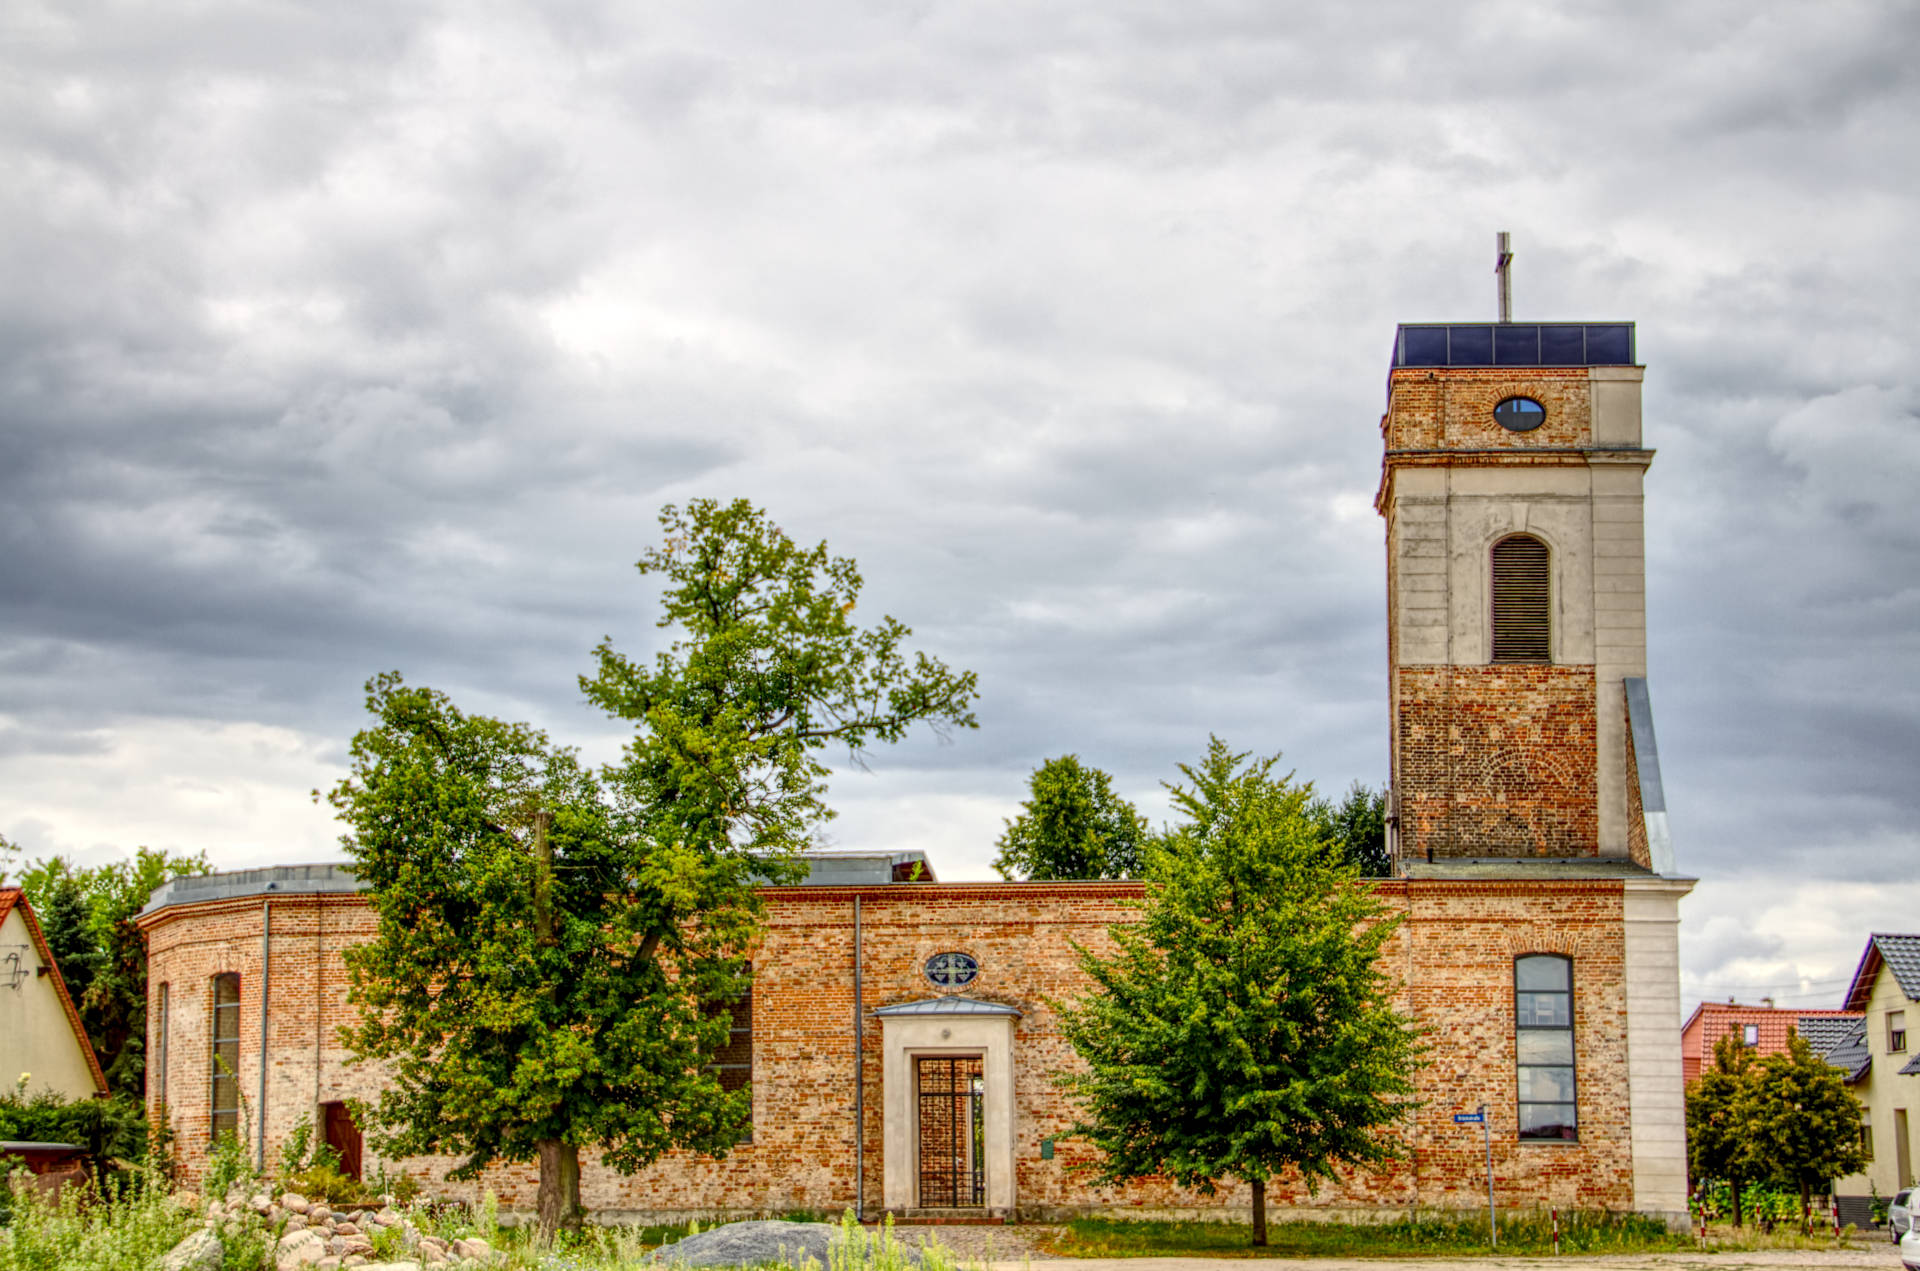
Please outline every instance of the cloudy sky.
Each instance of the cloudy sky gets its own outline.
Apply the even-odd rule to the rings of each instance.
[[[834,846],[924,846],[945,878],[986,877],[994,839],[1040,759],[1073,750],[1160,816],[1160,782],[1216,732],[1334,789],[1386,777],[1383,528],[1372,510],[1388,349],[1396,321],[1490,319],[1493,232],[1515,233],[1517,317],[1636,320],[1646,373],[1650,669],[1678,855],[1703,881],[1684,909],[1685,993],[1833,1005],[1869,930],[1920,926],[1920,387],[1914,3],[1271,4],[1256,0],[819,3],[117,3],[11,0],[0,17],[0,831],[33,853],[106,861],[138,844],[203,851],[220,867],[331,858],[337,829],[307,793],[338,778],[369,674],[389,667],[611,758],[621,740],[574,687],[602,635],[637,653],[655,641],[651,593],[632,570],[666,501],[749,496],[795,534],[860,561],[868,608],[912,624],[922,646],[982,676],[981,730],[902,746],[835,780]]]

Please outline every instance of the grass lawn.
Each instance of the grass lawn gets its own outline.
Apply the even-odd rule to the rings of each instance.
[[[1377,1224],[1307,1221],[1269,1222],[1267,1247],[1252,1247],[1250,1223],[1083,1219],[1070,1222],[1040,1248],[1046,1253],[1064,1257],[1101,1258],[1141,1256],[1270,1257],[1396,1257],[1553,1254],[1551,1219],[1546,1215],[1501,1215],[1498,1250],[1489,1245],[1487,1219],[1426,1216]],[[1559,1217],[1562,1254],[1625,1254],[1696,1251],[1700,1247],[1693,1235],[1671,1233],[1657,1220],[1631,1214],[1563,1213]],[[1709,1249],[1825,1249],[1839,1247],[1831,1236],[1802,1237],[1792,1232],[1765,1236],[1753,1229],[1709,1241]]]

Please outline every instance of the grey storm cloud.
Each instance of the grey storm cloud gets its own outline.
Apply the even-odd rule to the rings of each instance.
[[[867,612],[899,615],[926,648],[982,674],[982,731],[914,741],[835,778],[836,843],[921,841],[950,877],[981,873],[1032,766],[1073,750],[1163,816],[1159,786],[1215,732],[1333,788],[1386,776],[1383,532],[1371,509],[1392,324],[1489,316],[1492,231],[1515,230],[1523,317],[1637,319],[1647,382],[1650,667],[1679,852],[1703,883],[1686,910],[1686,991],[1812,990],[1849,970],[1867,926],[1912,925],[1920,704],[1916,327],[1914,6],[1767,3],[1286,6],[1256,3],[876,4],[206,5],[166,12],[67,0],[9,6],[0,34],[0,714],[0,829],[35,851],[110,853],[150,841],[236,863],[324,854],[335,832],[305,793],[338,777],[366,676],[387,667],[611,755],[620,740],[573,686],[600,637],[638,651],[657,641],[649,586],[632,571],[664,502],[742,495],[863,565]]]

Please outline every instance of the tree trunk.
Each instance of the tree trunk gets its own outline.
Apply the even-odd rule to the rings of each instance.
[[[1257,1247],[1265,1247],[1268,1242],[1265,1189],[1264,1180],[1254,1178],[1251,1182],[1253,1235],[1252,1244]]]
[[[1733,1213],[1733,1226],[1737,1229],[1741,1228],[1743,1216],[1742,1212],[1741,1181],[1737,1176],[1730,1176],[1728,1181],[1732,1199]]]
[[[1802,1225],[1803,1235],[1811,1235],[1810,1216],[1810,1187],[1808,1181],[1803,1177],[1799,1184],[1800,1195],[1802,1203]]]
[[[550,1243],[559,1229],[578,1233],[582,1224],[582,1213],[579,1198],[579,1162],[577,1146],[557,1140],[540,1140],[536,1145],[540,1170],[536,1205],[539,1237],[543,1242]]]

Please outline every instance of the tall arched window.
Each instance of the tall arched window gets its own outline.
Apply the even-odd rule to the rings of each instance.
[[[1543,954],[1518,957],[1514,965],[1516,1034],[1518,1138],[1525,1139],[1576,1139],[1578,1126],[1571,965],[1571,958]]]
[[[170,985],[163,982],[158,986],[152,1051],[153,1055],[152,1074],[150,1078],[158,1105],[164,1110],[168,1096],[168,1057],[170,1014]]]
[[[237,1135],[239,1126],[239,1092],[240,979],[236,973],[225,973],[212,977],[211,1091],[211,1136],[215,1140]]]
[[[1525,534],[1506,537],[1493,546],[1491,564],[1492,622],[1492,662],[1543,663],[1550,661],[1551,570],[1549,550],[1541,540]]]

